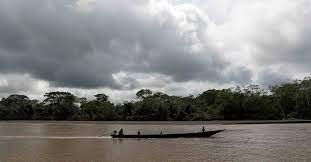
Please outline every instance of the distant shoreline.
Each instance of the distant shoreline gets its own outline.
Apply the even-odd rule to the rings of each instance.
[[[128,125],[227,125],[246,124],[286,124],[293,123],[291,124],[304,123],[311,123],[311,120],[246,120],[226,121],[222,121],[218,120],[212,121],[65,121],[45,120],[0,120],[0,124],[14,124],[16,123],[21,124],[26,123],[24,124],[31,123],[38,123],[55,124],[59,123],[70,124],[107,124]]]

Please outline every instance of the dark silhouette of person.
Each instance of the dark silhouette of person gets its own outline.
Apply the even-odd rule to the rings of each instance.
[[[202,132],[205,132],[205,127],[203,125]]]
[[[122,127],[119,132],[119,135],[124,135],[124,132]]]
[[[139,129],[137,133],[138,133],[139,136],[141,134]]]
[[[160,135],[162,135],[163,134],[161,130]]]
[[[116,129],[113,131],[113,135],[116,135],[117,134],[117,130]]]

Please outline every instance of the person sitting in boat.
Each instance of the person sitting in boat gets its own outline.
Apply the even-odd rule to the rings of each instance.
[[[163,134],[161,130],[160,135],[162,135]]]
[[[205,132],[205,127],[203,125],[202,132]]]
[[[117,134],[117,130],[116,129],[113,131],[113,135],[116,135]]]
[[[137,133],[138,133],[139,136],[141,134],[139,129]]]
[[[124,135],[123,128],[121,128],[119,132],[119,135]]]

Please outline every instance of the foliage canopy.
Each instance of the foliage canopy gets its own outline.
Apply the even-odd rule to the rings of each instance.
[[[41,102],[34,100],[30,100],[27,96],[23,95],[14,94],[0,100],[0,120],[248,120],[281,119],[295,118],[304,119],[311,119],[311,78],[309,77],[302,80],[297,80],[293,82],[272,86],[268,89],[264,89],[257,85],[251,85],[244,87],[237,87],[228,89],[216,90],[214,89],[205,91],[197,96],[179,97],[181,96],[172,96],[159,92],[153,92],[148,89],[143,89],[137,92],[138,101],[125,102],[122,104],[114,104],[109,101],[109,97],[104,93],[94,95],[96,99],[88,101],[86,98],[80,98],[68,92],[49,92],[44,95],[45,99]]]

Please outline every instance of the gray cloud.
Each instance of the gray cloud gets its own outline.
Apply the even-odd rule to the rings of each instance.
[[[295,70],[295,73],[310,72],[311,48],[310,44],[311,42],[311,26],[308,22],[311,15],[311,1],[305,0],[292,1],[288,0],[276,0],[268,5],[266,0],[253,2],[246,2],[242,0],[238,4],[239,7],[234,7],[232,10],[232,24],[239,25],[244,28],[245,33],[243,43],[247,44],[251,50],[254,62],[261,66],[270,65],[278,65],[288,69],[290,71]],[[249,14],[242,15],[242,12],[246,12]],[[246,9],[246,11],[242,11],[241,9]],[[245,22],[241,22],[241,20],[245,20]],[[243,35],[242,33],[238,32],[239,34]]]
[[[38,94],[42,95],[43,91],[47,90],[42,88],[48,88],[48,83],[43,81],[37,80],[33,78],[28,75],[5,74],[1,74],[0,72],[0,97],[7,97],[8,95],[15,94],[23,94],[33,97],[33,95],[38,95]]]
[[[206,15],[195,7],[190,5],[172,9],[171,4],[163,2],[151,2],[128,0],[120,2],[116,1],[96,1],[95,5],[87,6],[91,8],[83,11],[83,6],[78,6],[76,1],[31,0],[27,1],[11,0],[0,1],[0,73],[26,73],[36,78],[48,81],[54,86],[80,88],[108,87],[114,89],[132,89],[140,86],[134,78],[124,78],[120,80],[116,80],[113,75],[123,71],[129,73],[144,73],[148,74],[157,73],[172,77],[174,81],[180,82],[192,80],[206,80],[214,82],[231,82],[242,83],[249,82],[251,78],[250,71],[245,68],[236,68],[231,75],[225,75],[231,63],[224,59],[219,52],[213,47],[213,43],[205,37],[212,23],[208,20]]]
[[[50,0],[1,0],[0,5],[0,97],[12,93],[21,93],[40,97],[45,91],[60,90],[71,91],[78,95],[91,97],[98,92],[107,92],[113,100],[135,98],[135,92],[141,88],[150,88],[154,90],[179,95],[196,94],[208,88],[221,88],[252,83],[266,86],[297,78],[301,78],[310,73],[311,47],[311,24],[307,23],[311,15],[311,2],[307,0],[299,0],[295,1],[287,0],[256,0],[252,1],[242,0],[209,0],[205,1],[197,0],[192,1],[178,0],[174,1],[168,0],[147,1],[143,0],[106,1],[96,0],[64,0],[60,1]]]
[[[292,78],[285,73],[279,70],[280,71],[275,71],[272,69],[270,67],[259,72],[257,81],[259,84],[264,86],[267,87],[275,85],[278,85],[292,80]]]
[[[232,60],[231,63],[245,66],[252,70],[252,79],[255,84],[275,84],[295,78],[300,78],[310,73],[311,50],[310,46],[311,40],[311,26],[308,22],[311,15],[311,1],[307,0],[299,0],[295,1],[287,0],[255,0],[251,1],[243,0],[238,0],[233,2],[229,0],[210,0],[203,2],[207,4],[207,8],[213,8],[211,12],[211,19],[218,23],[213,37],[220,41],[220,47],[228,57]],[[241,72],[235,69],[231,72]],[[201,0],[196,3],[200,4]],[[241,76],[237,78],[243,78]]]
[[[301,1],[294,6],[282,12],[277,12],[275,17],[270,20],[262,22],[263,30],[258,33],[254,39],[254,43],[261,51],[260,55],[258,55],[259,61],[264,64],[274,64],[278,63],[297,68],[301,72],[305,70],[309,71],[310,66],[309,62],[311,59],[311,49],[310,45],[311,41],[311,25],[307,22],[311,15],[311,2]],[[269,34],[274,35],[269,37],[268,36]],[[267,36],[267,38],[263,38],[263,36]]]

